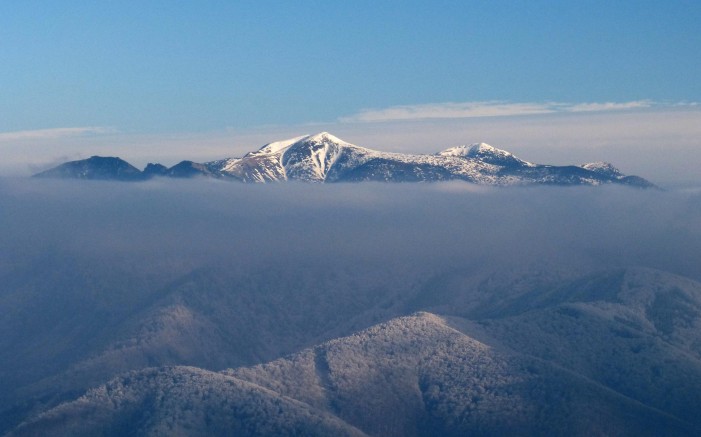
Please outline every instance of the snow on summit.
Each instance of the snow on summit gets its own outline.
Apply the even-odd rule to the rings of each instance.
[[[478,159],[488,163],[497,164],[518,164],[533,165],[518,158],[509,152],[492,146],[483,142],[467,145],[463,145],[447,149],[439,153],[440,156],[454,156],[458,157]]]
[[[269,143],[265,145],[255,152],[250,152],[256,154],[272,154],[281,152],[288,148],[293,144],[300,141],[305,139],[310,138],[310,135],[305,135],[297,137],[291,139],[285,140]]]
[[[584,164],[581,167],[588,170],[617,177],[623,176],[623,174],[614,166],[610,163],[602,161],[595,162]]]

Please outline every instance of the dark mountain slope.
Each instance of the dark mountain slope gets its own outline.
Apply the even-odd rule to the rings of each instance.
[[[120,158],[114,157],[108,157],[93,156],[89,159],[67,162],[49,170],[36,174],[35,177],[44,178],[66,178],[75,179],[108,180],[133,181],[144,179],[142,173],[135,167]]]

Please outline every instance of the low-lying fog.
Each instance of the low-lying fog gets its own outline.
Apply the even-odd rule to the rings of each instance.
[[[22,263],[24,259],[51,254],[69,254],[75,258],[121,263],[145,270],[184,263],[190,266],[218,261],[242,268],[259,263],[305,264],[320,261],[338,263],[402,263],[430,269],[456,267],[472,264],[520,264],[540,260],[608,266],[647,265],[701,280],[701,193],[690,191],[682,192],[628,189],[624,187],[546,188],[482,188],[461,183],[377,185],[373,184],[310,185],[304,184],[242,185],[217,181],[152,181],[144,184],[7,179],[0,181],[0,242],[3,271]]]

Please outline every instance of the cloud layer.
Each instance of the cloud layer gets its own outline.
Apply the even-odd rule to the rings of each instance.
[[[69,253],[84,259],[148,266],[166,262],[193,264],[223,261],[238,266],[278,263],[301,266],[308,262],[360,264],[366,262],[402,265],[427,272],[470,265],[509,266],[543,262],[605,268],[616,266],[641,265],[675,272],[701,279],[701,198],[698,193],[644,191],[611,187],[573,189],[485,189],[462,183],[389,185],[380,184],[302,185],[295,184],[255,186],[212,181],[158,181],[135,184],[0,180],[0,201],[5,212],[0,218],[0,243],[6,268],[26,257],[40,257],[50,253]]]
[[[491,117],[517,116],[541,114],[603,111],[615,111],[650,108],[663,105],[649,100],[637,100],[639,101],[619,102],[565,103],[555,102],[536,102],[514,103],[498,101],[453,102],[430,104],[404,105],[378,109],[365,109],[353,115],[340,118],[340,122],[381,122],[405,120],[445,119],[460,118]]]
[[[8,132],[0,132],[0,142],[20,141],[29,140],[48,140],[89,135],[96,135],[110,133],[114,133],[115,129],[102,127],[66,127],[62,128],[43,129],[33,130],[16,131]]]

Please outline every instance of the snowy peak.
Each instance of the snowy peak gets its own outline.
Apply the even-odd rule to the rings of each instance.
[[[446,149],[438,153],[439,155],[444,156],[474,157],[479,151],[486,152],[499,151],[505,154],[509,154],[508,152],[495,148],[485,143],[474,143],[469,145],[462,145]]]
[[[619,178],[624,176],[618,169],[611,164],[607,162],[602,161],[593,162],[581,165],[581,167],[587,170],[591,171],[608,176],[612,177]]]
[[[283,152],[293,144],[311,137],[308,135],[304,135],[290,139],[274,142],[266,144],[257,151],[249,153],[248,155],[270,154],[274,154]]]
[[[501,149],[496,148],[486,143],[481,142],[479,143],[474,143],[468,147],[468,156],[473,157],[473,156],[486,155],[511,156],[514,156],[508,152]]]
[[[299,180],[311,182],[322,182],[326,181],[334,164],[345,151],[351,149],[357,153],[363,149],[346,142],[326,132],[322,132],[312,135],[305,135],[285,140],[269,143],[265,145],[256,151],[248,153],[242,158],[236,158],[208,163],[209,168],[217,168],[226,175],[247,182],[268,182],[290,180]]]
[[[322,132],[314,135],[305,135],[285,140],[269,143],[265,145],[258,150],[247,155],[272,154],[283,154],[288,149],[294,145],[300,145],[297,147],[307,147],[322,144],[335,144],[341,146],[351,145],[350,144],[326,132]]]
[[[328,174],[334,164],[344,149],[352,145],[326,132],[324,132],[303,138],[298,141],[290,145],[283,153],[281,159],[281,163],[284,168],[288,178],[320,182],[326,180]]]
[[[312,142],[323,143],[331,143],[339,145],[350,145],[350,144],[334,136],[327,132],[322,132],[308,137],[308,141]]]
[[[308,139],[311,135],[304,135],[298,137],[266,144],[259,149],[247,154],[242,158],[232,158],[225,160],[209,163],[210,167],[217,168],[225,175],[246,182],[268,182],[286,180],[287,176],[282,161],[283,154],[293,145]]]
[[[480,142],[469,145],[463,145],[447,149],[439,153],[440,156],[453,156],[474,159],[490,164],[503,166],[528,164],[526,162],[516,157],[511,153],[501,149],[496,148],[488,144]]]

